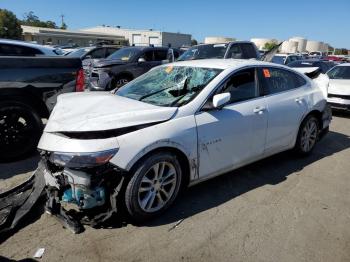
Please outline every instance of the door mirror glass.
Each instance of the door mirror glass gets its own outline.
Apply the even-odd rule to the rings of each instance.
[[[220,109],[229,102],[231,98],[231,94],[229,93],[220,93],[222,94],[218,94],[213,97],[213,106],[214,108],[218,108]]]
[[[138,59],[139,64],[140,63],[142,63],[146,62],[145,58],[141,57]]]

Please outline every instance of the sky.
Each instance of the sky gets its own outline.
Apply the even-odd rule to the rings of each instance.
[[[120,26],[126,28],[151,29],[172,32],[190,33],[197,41],[203,41],[206,36],[219,36],[232,37],[242,40],[248,40],[255,37],[262,38],[273,38],[284,40],[294,36],[300,36],[312,40],[327,42],[334,47],[350,49],[350,0],[238,0],[222,0],[218,1],[206,0],[191,0],[162,1],[158,0],[146,1],[128,0],[122,1],[114,0],[58,0],[54,1],[48,0],[0,0],[0,8],[5,8],[15,13],[18,18],[23,18],[24,13],[32,11],[42,20],[53,20],[60,26],[62,13],[69,29],[79,29],[101,25]]]

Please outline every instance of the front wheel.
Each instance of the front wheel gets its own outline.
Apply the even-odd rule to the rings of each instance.
[[[36,148],[42,132],[43,126],[41,118],[33,108],[19,101],[7,101],[5,102],[0,102],[0,160],[5,161],[15,160],[28,154],[35,150]]]
[[[133,220],[139,222],[157,216],[168,208],[174,201],[178,195],[182,177],[181,167],[175,155],[167,152],[162,152],[150,156],[140,162],[135,168],[135,172],[132,177],[127,186],[125,194],[125,202],[128,212]]]
[[[295,147],[295,151],[301,155],[306,155],[312,152],[316,143],[318,139],[319,131],[319,124],[317,118],[311,115],[310,115],[303,121],[300,127]]]

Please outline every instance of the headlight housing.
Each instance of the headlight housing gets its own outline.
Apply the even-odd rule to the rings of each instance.
[[[102,165],[108,162],[118,151],[118,149],[112,149],[110,150],[103,151],[88,153],[75,153],[57,152],[53,152],[50,154],[49,161],[59,166],[71,168],[93,167]]]

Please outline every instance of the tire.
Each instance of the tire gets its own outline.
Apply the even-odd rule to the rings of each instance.
[[[38,112],[30,106],[20,101],[0,101],[0,161],[10,161],[18,159],[28,155],[28,154],[33,152],[36,148],[43,129],[43,124]]]
[[[134,170],[133,175],[127,185],[125,193],[125,204],[128,212],[132,220],[136,222],[141,222],[156,217],[167,209],[174,201],[178,195],[182,179],[182,170],[179,162],[174,154],[167,152],[160,152],[149,156],[138,163],[133,170]],[[154,182],[157,178],[155,176],[155,170],[158,170],[158,177],[158,182]],[[163,181],[159,178],[163,177]],[[169,174],[174,173],[173,176]],[[170,181],[174,181],[171,184]],[[165,193],[169,195],[167,197]]]
[[[118,89],[132,80],[132,77],[131,77],[127,75],[123,75],[116,77],[112,82],[111,89],[110,87],[111,91],[113,89]]]
[[[319,134],[319,123],[318,119],[314,116],[310,115],[305,118],[300,126],[295,147],[294,149],[296,153],[302,156],[307,155],[309,155],[313,150],[318,140]]]

